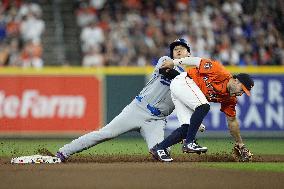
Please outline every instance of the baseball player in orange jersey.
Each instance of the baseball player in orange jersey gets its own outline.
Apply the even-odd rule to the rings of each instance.
[[[177,59],[164,61],[162,68],[173,68],[173,66],[182,65],[195,66],[195,68],[191,68],[177,76],[171,83],[170,87],[172,99],[176,109],[178,119],[182,127],[177,128],[173,133],[160,143],[154,146],[151,150],[153,157],[161,161],[168,161],[172,159],[167,152],[165,154],[165,149],[185,139],[181,150],[186,153],[201,153],[207,151],[207,147],[202,147],[196,143],[195,137],[199,126],[208,112],[210,108],[209,102],[217,102],[221,103],[221,111],[225,113],[227,120],[230,132],[236,142],[234,149],[237,151],[241,161],[249,161],[252,155],[249,150],[245,147],[240,134],[239,124],[236,118],[236,112],[237,96],[241,96],[244,92],[250,97],[250,89],[254,86],[254,82],[249,75],[243,73],[236,75],[231,75],[224,67],[221,63],[208,59],[197,57],[190,57],[191,54],[182,46],[173,45],[173,54],[176,55],[188,53],[188,57]]]

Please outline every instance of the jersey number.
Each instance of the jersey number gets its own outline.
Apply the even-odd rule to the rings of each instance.
[[[161,76],[161,80],[160,81],[163,85],[170,86],[171,80],[165,77],[166,76]]]

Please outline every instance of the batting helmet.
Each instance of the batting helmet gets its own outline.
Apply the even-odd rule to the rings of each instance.
[[[185,47],[190,54],[190,47],[188,43],[185,39],[179,38],[181,39],[176,39],[175,41],[170,44],[170,57],[173,58],[173,50],[175,47],[176,46],[180,45]]]

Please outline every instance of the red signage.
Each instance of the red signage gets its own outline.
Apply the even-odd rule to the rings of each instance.
[[[0,132],[21,132],[25,131],[34,132],[84,132],[98,129],[101,124],[101,108],[100,104],[101,100],[100,92],[100,82],[96,77],[88,76],[0,76]]]

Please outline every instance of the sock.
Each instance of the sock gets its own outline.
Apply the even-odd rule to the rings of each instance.
[[[187,132],[186,141],[184,142],[188,143],[192,143],[195,138],[198,131],[199,127],[201,124],[204,118],[207,114],[210,109],[210,105],[208,104],[203,104],[199,106],[198,106],[195,110],[191,117],[190,122],[190,124]]]
[[[165,149],[175,144],[176,144],[186,137],[187,132],[189,125],[190,124],[183,124],[182,126],[178,128],[174,131],[166,138],[160,143],[158,145],[159,148]]]

